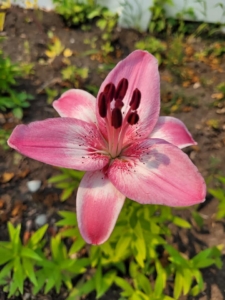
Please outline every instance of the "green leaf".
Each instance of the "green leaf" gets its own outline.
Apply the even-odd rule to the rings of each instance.
[[[42,259],[36,252],[31,249],[27,248],[28,247],[23,246],[21,250],[21,253],[20,254],[22,257],[29,258],[33,259],[37,261],[42,261]]]
[[[9,235],[11,242],[14,240],[14,237],[16,233],[16,231],[12,223],[10,222],[8,222],[7,225]]]
[[[192,282],[192,273],[190,269],[182,269],[183,277],[184,278],[183,283],[183,294],[186,295],[187,295],[190,290]]]
[[[9,293],[8,298],[13,297],[11,296],[16,295],[18,288],[17,281],[16,283],[15,278],[13,278],[9,285]]]
[[[167,278],[166,273],[161,264],[158,260],[157,260],[155,264],[156,265],[157,277],[155,282],[154,291],[156,297],[160,297],[166,284],[166,280]]]
[[[54,286],[56,282],[56,276],[50,276],[47,278],[46,277],[46,281],[47,281],[45,286],[44,293],[47,294]],[[59,271],[55,269],[51,271],[54,272],[55,275],[56,275],[56,272],[60,272]]]
[[[101,291],[98,296],[100,297],[106,293],[106,291],[110,288],[113,283],[116,276],[116,272],[113,270],[110,271],[105,274],[104,274],[102,282],[103,284],[102,283]]]
[[[214,264],[215,262],[215,260],[210,258],[207,259],[203,260],[205,261],[201,261],[196,264],[194,264],[195,267],[199,269],[204,268],[206,268]]]
[[[74,266],[74,261],[72,259],[68,258],[69,259],[65,259],[58,262],[58,266],[59,265],[61,270],[68,270],[72,267]]]
[[[75,274],[80,274],[84,272],[86,267],[90,265],[90,259],[88,258],[80,258],[76,260],[74,260],[72,265],[71,268],[67,268],[68,270],[69,271]]]
[[[22,119],[23,115],[23,110],[19,107],[17,107],[13,109],[12,112],[16,118],[21,119]]]
[[[40,228],[34,233],[32,235],[30,239],[29,238],[28,246],[33,247],[39,244],[40,240],[41,241],[45,234],[48,228],[48,225],[47,224],[45,225]]]
[[[195,269],[197,270],[193,270],[193,274],[198,284],[200,290],[202,290],[204,287],[204,283],[203,279],[202,274],[199,270]]]
[[[12,244],[13,247],[12,247],[14,254],[17,254],[19,252],[21,245],[20,234],[21,228],[21,224],[19,224],[15,229],[14,226],[13,227],[12,223],[8,222],[7,224],[8,230]]]
[[[193,217],[195,221],[200,228],[203,226],[204,222],[203,218],[201,216],[197,211],[193,211],[192,214]]]
[[[101,257],[101,252],[99,247],[97,246],[91,246],[90,252],[89,257],[90,255],[91,265],[92,267],[96,266],[98,262]]]
[[[197,254],[191,261],[192,261],[193,267],[198,268],[204,268],[209,266],[213,264],[214,264],[214,259],[210,258],[210,256],[212,253],[212,248],[207,248],[209,249],[206,249]]]
[[[63,211],[59,211],[58,214],[62,217],[64,218],[55,224],[58,226],[75,226],[77,225],[76,216],[74,212]]]
[[[184,282],[182,274],[178,271],[177,271],[175,276],[174,289],[174,293],[173,291],[174,297],[175,299],[179,299],[180,296],[182,291],[183,285],[183,280]]]
[[[74,238],[78,236],[80,236],[79,231],[79,229],[77,228],[70,228],[66,229],[60,232],[60,235],[63,237],[69,237]]]
[[[102,294],[102,288],[103,284],[102,283],[102,272],[101,265],[99,264],[95,273],[94,278],[95,286],[97,294],[96,298],[98,299]]]
[[[60,200],[63,201],[67,200],[72,194],[74,191],[76,187],[77,186],[71,186],[63,190],[62,194],[60,196]]]
[[[62,243],[61,239],[60,234],[59,234],[54,237],[52,237],[50,242],[51,250],[52,255],[54,260],[59,262],[65,259],[66,253],[66,248],[64,244]]]
[[[78,294],[81,296],[86,295],[93,291],[95,289],[95,285],[94,278],[91,278],[91,279],[87,281],[78,288]]]
[[[75,242],[74,242],[69,251],[69,255],[76,253],[83,248],[86,244],[86,242],[80,237],[79,236]]]
[[[36,286],[38,285],[34,270],[34,267],[29,258],[24,258],[23,261],[23,266],[24,272],[32,283]]]
[[[131,297],[128,299],[133,300],[148,300],[150,299],[149,296],[145,295],[144,293],[139,290],[135,290]]]
[[[225,193],[223,189],[208,189],[209,193],[211,194],[216,198],[221,201],[225,201]]]
[[[136,209],[132,208],[133,210],[130,216],[130,219],[129,220],[131,228],[135,228],[138,220],[137,216],[137,212]]]
[[[49,179],[48,180],[49,183],[57,183],[59,182],[67,179],[70,178],[67,174],[62,174],[54,176]]]
[[[3,265],[4,264],[13,258],[13,254],[12,250],[10,250],[6,248],[0,246],[0,265]]]
[[[225,177],[223,176],[221,176],[217,175],[216,177],[223,183],[225,184]]]
[[[133,261],[131,261],[129,265],[129,273],[132,278],[136,278],[139,274],[138,269],[138,265]]]
[[[116,259],[117,258],[123,258],[126,254],[128,249],[129,249],[132,238],[131,235],[121,235],[121,236],[118,241],[116,245],[115,252]]]
[[[23,294],[23,287],[24,277],[24,273],[22,267],[21,262],[19,257],[17,257],[14,261],[14,271],[13,278],[15,282],[18,287],[18,288],[20,292],[22,296]]]
[[[150,295],[152,292],[152,288],[150,283],[150,279],[145,276],[143,275],[145,274],[138,273],[137,277],[136,278],[138,284],[140,288],[144,291],[146,295]]]
[[[129,297],[130,295],[131,297],[134,292],[134,290],[131,286],[126,280],[122,278],[117,276],[116,278],[115,276],[115,284],[121,288],[126,293],[123,293],[123,295]]]
[[[1,269],[0,274],[0,279],[5,278],[10,276],[11,278],[11,270],[13,269],[14,265],[14,261],[11,261],[9,262]]]
[[[100,246],[101,251],[106,254],[107,257],[109,257],[113,258],[114,256],[114,248],[111,243],[107,241],[108,242],[106,242],[101,245]]]
[[[178,265],[181,265],[183,267],[189,268],[190,263],[189,262],[189,261],[182,257],[182,255],[173,247],[171,245],[165,244],[164,246],[165,248],[171,256],[170,257],[169,259],[173,262]]]
[[[178,226],[184,228],[191,228],[191,224],[187,221],[177,216],[176,215],[173,219],[173,223]]]
[[[139,265],[143,268],[144,266],[144,262],[146,258],[146,249],[145,240],[143,238],[140,238],[136,239],[134,243],[135,243],[134,246],[136,250],[137,254],[135,254],[135,258]]]
[[[35,295],[41,290],[44,285],[45,281],[47,280],[45,272],[44,273],[43,269],[40,270],[36,272],[37,282],[37,284],[38,285],[34,286],[33,290],[33,294]]]

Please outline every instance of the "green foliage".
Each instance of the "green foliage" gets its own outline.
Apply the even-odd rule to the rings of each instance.
[[[79,260],[74,257],[72,258],[73,251],[79,251],[85,244],[81,238],[78,230],[77,230],[80,242],[80,245],[75,241],[70,250],[68,250],[62,240],[63,235],[59,234],[50,239],[50,254],[47,250],[44,236],[48,227],[47,225],[42,227],[32,235],[26,245],[23,244],[20,237],[21,233],[21,226],[14,227],[11,223],[8,223],[8,230],[10,238],[10,242],[0,242],[0,266],[2,266],[0,273],[0,286],[3,286],[4,291],[9,293],[8,297],[19,294],[23,295],[25,281],[29,280],[33,287],[33,295],[35,295],[41,290],[46,294],[54,288],[58,294],[63,284],[70,290],[73,288],[72,279],[86,270],[85,267],[90,264],[88,258],[80,258]],[[61,215],[65,217],[67,224],[76,224],[76,220],[74,217],[74,223],[71,222],[71,216],[66,212],[61,212]],[[76,232],[72,231],[73,239],[76,239]]]
[[[172,210],[167,207],[153,205],[149,206],[141,206],[131,201],[128,201],[122,211],[115,228],[109,240],[102,245],[98,246],[92,246],[89,251],[90,265],[95,271],[91,283],[87,284],[85,280],[81,281],[72,291],[69,299],[75,296],[81,296],[95,289],[98,299],[113,283],[122,289],[121,296],[125,299],[179,299],[180,296],[189,294],[196,295],[203,290],[203,279],[199,269],[215,264],[220,268],[222,265],[219,248],[214,247],[204,250],[191,259],[189,259],[183,254],[178,251],[166,241],[165,236],[170,236],[171,232],[168,227],[168,223],[173,223],[184,228],[190,228],[191,225],[186,221],[172,214]],[[174,278],[173,294],[173,298],[165,294],[166,287],[171,278]],[[69,228],[69,234],[75,234],[77,235],[75,222],[73,220],[74,226],[74,233]],[[126,262],[129,262],[129,274],[126,273]],[[71,225],[71,221],[72,216],[70,215],[67,223]],[[66,225],[65,218],[60,225]],[[77,239],[75,243],[79,243]]]
[[[0,111],[11,110],[15,117],[19,119],[23,118],[23,108],[27,108],[30,105],[28,100],[32,100],[33,96],[28,94],[25,92],[18,92],[14,90],[14,86],[18,83],[16,82],[16,78],[22,77],[23,72],[21,68],[17,65],[12,63],[9,57],[4,56],[2,51],[0,51]]]
[[[153,54],[158,60],[159,64],[161,64],[163,60],[162,56],[163,56],[167,48],[167,46],[165,43],[158,39],[152,36],[149,36],[144,39],[139,41],[135,44],[135,48],[145,50]]]
[[[56,89],[46,88],[45,87],[45,92],[47,96],[47,104],[52,104],[52,103],[58,95],[58,91]]]
[[[75,25],[76,26],[80,25],[82,29],[90,29],[89,23],[96,19],[96,25],[100,28],[102,32],[101,37],[101,51],[103,56],[107,56],[111,52],[114,50],[112,43],[112,32],[115,27],[117,23],[118,18],[117,14],[111,12],[107,8],[96,3],[96,1],[92,0],[81,1],[77,0],[76,1],[72,0],[54,0],[56,10],[59,14],[63,16],[69,26]],[[95,41],[91,41],[90,43],[93,49],[95,49],[96,45]]]
[[[185,22],[185,19],[196,21],[196,8],[188,6],[188,1],[184,1],[184,5],[182,9],[177,13],[175,17],[166,17],[166,6],[174,6],[174,0],[154,0],[153,4],[150,8],[152,15],[151,20],[149,24],[149,31],[152,33],[161,33],[165,34],[166,33],[169,37],[174,31],[177,34],[185,35],[184,34],[198,35],[203,32],[207,32],[207,36],[212,34],[218,31],[218,29],[224,25],[219,23],[217,24],[213,24],[205,23],[197,24],[189,22]],[[207,4],[205,0],[196,0],[199,4],[198,12],[202,14],[205,18],[206,16]],[[220,6],[222,11],[224,12],[224,6],[221,2],[216,6]]]
[[[55,8],[56,12],[63,16],[63,18],[67,21],[68,25],[80,25],[88,23],[91,20],[96,17],[100,15],[102,10],[102,7],[96,4],[96,1],[92,0],[81,1],[77,0],[76,1],[72,0],[54,0]]]
[[[79,68],[74,65],[69,65],[61,71],[62,76],[63,80],[68,81],[76,88],[79,88],[80,86],[80,82],[83,80],[87,79],[89,71],[89,69],[87,68]]]
[[[0,147],[1,147],[5,150],[9,149],[9,147],[7,143],[7,141],[11,133],[11,130],[8,130],[0,129]]]
[[[174,73],[180,74],[181,70],[177,67],[183,66],[184,64],[184,53],[183,40],[182,36],[177,36],[175,37],[171,40],[167,41],[167,43],[157,38],[150,36],[149,36],[141,40],[135,44],[136,49],[140,49],[148,51],[154,55],[155,55],[158,60],[159,64],[163,64],[167,66]]]
[[[225,97],[225,82],[220,83],[217,87],[218,91],[219,91],[224,94],[224,99]]]
[[[114,13],[105,8],[104,8],[101,15],[99,15],[99,18],[96,24],[103,32],[101,36],[103,42],[101,46],[101,49],[104,56],[106,56],[111,52],[115,49],[114,48],[112,45],[112,34],[113,30],[116,26],[118,20],[118,16]]]
[[[4,265],[0,273],[0,285],[4,285],[4,291],[8,291],[10,297],[18,292],[23,295],[24,280],[28,279],[35,285],[33,286],[38,286],[37,278],[37,274],[35,272],[35,265],[42,262],[43,258],[41,257],[40,252],[42,250],[43,242],[39,244],[43,237],[47,229],[47,225],[41,228],[33,235],[31,239],[27,245],[23,245],[20,237],[21,231],[21,224],[15,227],[10,223],[8,223],[8,229],[10,241],[8,242],[0,242],[0,265]]]
[[[219,204],[217,210],[216,216],[217,220],[220,220],[224,218],[225,216],[225,177],[221,176],[217,176],[217,178],[221,184],[222,186],[218,188],[214,189],[209,189],[209,193],[215,197],[219,202]]]
[[[153,4],[150,8],[152,15],[151,21],[149,25],[149,31],[152,32],[158,32],[158,33],[166,30],[167,22],[166,15],[166,11],[164,6],[165,4],[172,5],[173,5],[173,0],[154,0],[153,3]]]
[[[171,208],[157,205],[140,205],[132,201],[127,201],[120,215],[114,231],[108,241],[99,246],[87,247],[80,234],[77,224],[76,215],[72,212],[63,211],[59,212],[62,219],[55,224],[61,228],[56,236],[50,238],[50,248],[46,245],[44,236],[48,225],[42,227],[32,235],[25,246],[20,239],[20,225],[14,228],[12,224],[8,224],[10,242],[0,242],[0,264],[2,268],[0,275],[0,284],[4,290],[9,292],[9,296],[23,293],[24,280],[29,280],[33,287],[34,296],[41,290],[46,294],[54,288],[58,294],[63,284],[71,292],[66,300],[79,299],[95,290],[97,300],[114,284],[121,288],[121,299],[168,300],[178,299],[182,294],[195,296],[203,290],[203,280],[200,269],[208,267],[214,264],[218,267],[222,267],[220,247],[214,247],[203,250],[190,259],[185,254],[181,253],[168,243],[167,238],[172,234],[167,224],[171,223],[184,228],[190,228],[190,224],[181,218],[173,215]],[[166,289],[173,281],[173,297],[166,294]],[[76,283],[72,283],[73,278],[77,278]]]
[[[98,246],[93,246],[89,249],[88,256],[90,260],[90,266],[93,270],[93,276],[90,282],[86,280],[85,273],[84,276],[73,289],[68,299],[75,299],[72,297],[80,297],[94,290],[96,291],[98,297],[104,294],[110,287],[113,283],[117,285],[123,290],[121,296],[125,299],[177,299],[182,295],[191,295],[195,296],[203,290],[203,280],[200,269],[216,264],[217,267],[221,268],[221,252],[219,247],[215,247],[209,248],[200,252],[191,259],[168,244],[167,238],[172,234],[168,224],[172,223],[176,226],[183,228],[190,229],[192,225],[187,221],[174,215],[171,208],[163,206],[151,205],[142,206],[132,201],[127,201],[120,215],[115,228],[109,240],[102,245]],[[64,227],[61,237],[75,239],[68,253],[73,256],[79,251],[83,251],[85,244],[79,233],[75,216],[72,212],[61,212],[62,219],[56,225]],[[166,287],[171,278],[174,280],[173,291],[173,298],[165,294]],[[202,227],[202,220],[196,211],[194,217],[198,225]],[[65,174],[59,175],[57,180],[61,181],[68,180],[69,173]],[[129,262],[129,274],[126,273],[126,263]],[[129,277],[128,281],[125,279]]]
[[[70,197],[74,191],[79,185],[79,183],[82,178],[84,174],[84,172],[68,169],[60,168],[62,174],[54,176],[49,179],[49,183],[53,183],[56,187],[63,190],[60,197],[61,201],[64,201]]]

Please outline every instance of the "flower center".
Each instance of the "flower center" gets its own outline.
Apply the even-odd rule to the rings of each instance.
[[[126,95],[128,88],[128,81],[126,78],[122,78],[118,84],[116,88],[113,83],[108,83],[105,87],[103,92],[101,92],[98,98],[98,108],[100,116],[105,119],[106,126],[107,130],[109,152],[112,158],[118,157],[121,152],[123,146],[123,142],[125,134],[128,128],[138,123],[139,117],[137,110],[139,108],[141,100],[141,93],[139,89],[134,89],[132,96],[129,103],[129,107],[127,107],[126,111],[123,111],[124,103],[123,101]]]

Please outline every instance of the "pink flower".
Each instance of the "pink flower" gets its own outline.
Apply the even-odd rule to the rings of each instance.
[[[160,103],[160,82],[156,58],[147,52],[137,50],[132,53],[112,70],[101,85],[96,101],[95,97],[84,91],[77,89],[67,91],[53,105],[61,117],[39,121],[26,125],[20,125],[15,128],[8,142],[10,146],[25,155],[42,162],[61,167],[87,171],[80,184],[77,194],[77,218],[80,231],[84,239],[90,244],[100,244],[107,240],[113,229],[126,197],[143,204],[161,204],[171,206],[188,206],[204,201],[206,190],[204,181],[197,169],[183,152],[179,149],[186,146],[196,144],[184,124],[176,118],[170,117],[159,117]]]

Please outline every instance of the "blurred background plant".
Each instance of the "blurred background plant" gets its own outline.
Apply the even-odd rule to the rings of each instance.
[[[23,69],[17,64],[12,63],[9,57],[6,57],[0,49],[0,112],[3,111],[9,110],[19,119],[21,119],[23,115],[23,109],[30,106],[29,100],[33,100],[33,96],[22,91],[18,93],[15,88],[17,84],[17,79],[23,77]]]
[[[95,21],[96,26],[101,29],[101,52],[103,56],[106,56],[114,50],[113,44],[112,43],[113,39],[112,37],[112,33],[117,24],[118,19],[118,15],[112,12],[104,6],[97,4],[97,1],[93,0],[82,1],[66,0],[54,0],[55,7],[56,11],[63,17],[66,22],[68,26],[80,26],[84,30],[89,30]]]

